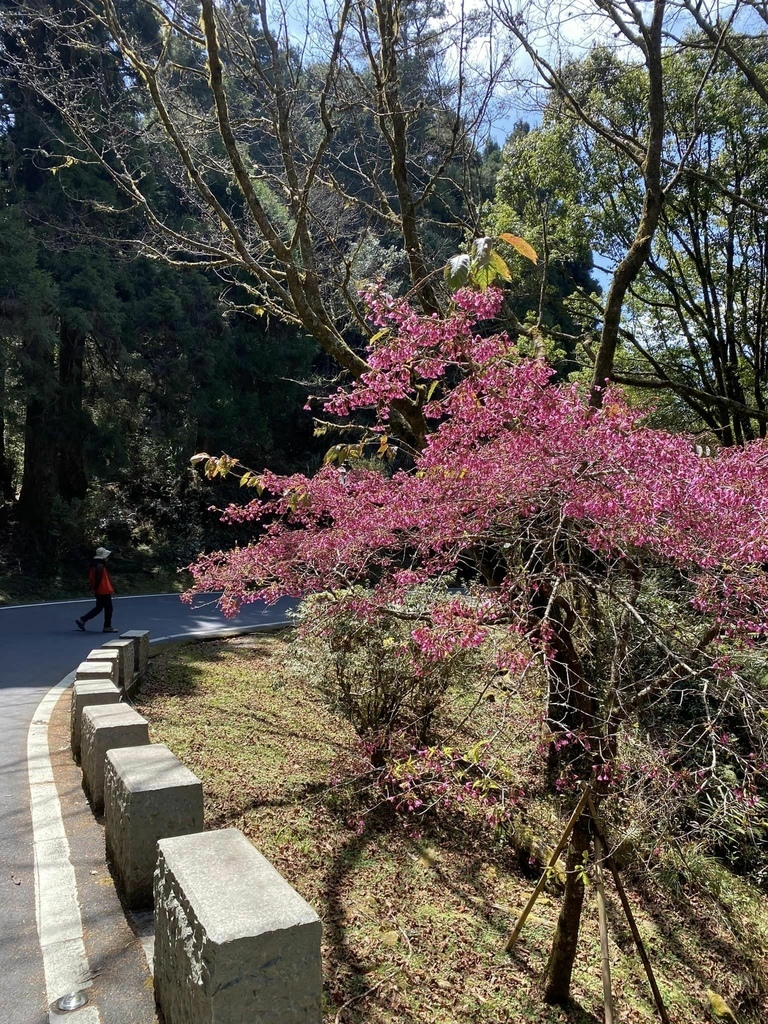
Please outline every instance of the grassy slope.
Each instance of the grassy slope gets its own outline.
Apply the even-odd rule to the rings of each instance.
[[[353,737],[345,724],[330,714],[311,689],[285,672],[285,640],[250,637],[171,650],[153,659],[151,677],[138,698],[138,707],[150,719],[152,740],[166,742],[204,781],[207,827],[239,826],[324,919],[325,1024],[379,1024],[411,1021],[428,1024],[469,1021],[479,1024],[597,1022],[603,1019],[599,942],[594,894],[588,896],[573,992],[577,1003],[567,1011],[542,1005],[536,989],[558,910],[557,899],[546,894],[535,907],[514,956],[503,953],[504,940],[534,883],[521,872],[517,856],[478,827],[463,821],[433,821],[416,841],[401,823],[372,814],[361,835],[347,822],[360,819],[355,802],[327,784],[340,770]],[[706,989],[713,988],[731,1002],[742,1024],[768,1021],[768,914],[762,895],[711,861],[697,858],[679,872],[667,872],[664,889],[656,875],[628,879],[630,896],[673,1022],[687,1024],[711,1019]],[[650,1022],[657,1019],[629,932],[609,885],[612,965],[618,1022]],[[550,840],[557,834],[557,820],[552,820]]]

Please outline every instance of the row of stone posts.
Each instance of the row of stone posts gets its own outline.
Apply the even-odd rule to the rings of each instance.
[[[321,1024],[321,923],[317,915],[237,828],[203,832],[203,784],[165,745],[149,743],[148,722],[125,701],[146,670],[150,634],[134,630],[90,653],[77,669],[72,698],[71,739],[73,756],[82,766],[84,788],[95,814],[103,814],[107,858],[126,905],[135,910],[155,905],[154,995],[167,1024]]]

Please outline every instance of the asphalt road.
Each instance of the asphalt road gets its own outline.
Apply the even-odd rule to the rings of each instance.
[[[213,598],[198,598],[192,607],[183,604],[177,595],[116,598],[113,623],[119,632],[110,636],[101,632],[100,617],[89,622],[86,634],[77,630],[73,621],[93,604],[85,601],[6,607],[0,608],[0,1024],[43,1024],[47,1019],[45,989],[35,916],[32,834],[26,754],[28,729],[36,708],[48,690],[77,666],[90,650],[130,629],[149,629],[153,639],[180,635],[213,633],[224,628],[268,625],[283,621],[289,601],[267,608],[256,604],[246,607],[236,619],[228,620],[218,611]]]

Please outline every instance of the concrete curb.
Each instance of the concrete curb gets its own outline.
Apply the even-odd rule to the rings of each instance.
[[[33,813],[33,841],[35,852],[35,889],[38,929],[45,970],[47,996],[50,1007],[65,993],[90,986],[90,970],[83,942],[82,918],[77,883],[73,870],[49,753],[48,726],[59,699],[74,681],[75,672],[71,672],[50,689],[41,702],[30,726],[28,742],[28,765]],[[282,622],[169,635],[149,641],[149,657],[153,658],[172,646],[205,642],[258,633],[275,634],[291,625],[289,620]],[[136,915],[126,912],[126,919],[143,947],[150,971],[153,967],[147,934],[148,914]],[[95,1005],[79,1010],[77,1020],[85,1024],[101,1024],[101,1018]],[[50,843],[51,827],[58,843],[56,854],[57,872],[49,871],[45,852]],[[140,684],[141,678],[134,672],[134,677],[124,690],[122,699],[130,706],[130,696]],[[48,1013],[51,1024],[64,1018],[52,1008]]]

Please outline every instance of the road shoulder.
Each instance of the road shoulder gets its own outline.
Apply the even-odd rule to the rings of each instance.
[[[151,976],[140,941],[129,926],[105,858],[103,822],[94,817],[82,789],[80,768],[72,760],[70,748],[71,687],[60,698],[52,715],[49,730],[50,756],[77,885],[85,948],[93,984],[88,997],[98,1008],[103,1024],[153,1024],[157,1021]]]

